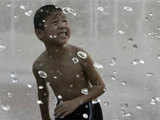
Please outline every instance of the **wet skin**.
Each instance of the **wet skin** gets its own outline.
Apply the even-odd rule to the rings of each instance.
[[[37,83],[38,87],[43,85],[44,89],[38,89],[38,94],[40,99],[45,99],[46,101],[48,100],[43,97],[48,97],[48,90],[46,84],[47,82],[50,85],[54,93],[58,100],[58,95],[62,95],[62,100],[67,102],[63,105],[69,110],[70,108],[70,110],[67,114],[67,112],[62,116],[65,116],[70,113],[74,111],[79,105],[80,104],[77,105],[75,101],[72,100],[77,97],[83,95],[81,92],[81,89],[86,88],[88,88],[88,92],[90,92],[91,87],[89,83],[93,85],[100,85],[104,86],[104,82],[103,82],[93,66],[93,62],[86,51],[78,47],[68,44],[67,43],[70,37],[70,31],[67,20],[66,21],[65,15],[61,12],[60,12],[56,14],[55,13],[46,18],[45,26],[45,30],[44,31],[40,30],[35,30],[35,32],[38,37],[45,45],[46,49],[35,61],[32,67],[34,76],[35,76]],[[82,51],[86,53],[87,54],[87,58],[86,59],[78,58],[77,54],[78,51]],[[43,71],[47,74],[47,78],[41,78],[38,73],[39,70]],[[59,106],[55,109],[57,115],[58,111],[60,113],[58,115],[62,114],[63,111]],[[49,113],[45,113],[46,115],[42,115],[44,119],[49,119]],[[77,57],[79,61],[80,62],[74,63],[73,61],[73,57]],[[48,111],[44,107],[42,113],[46,111]],[[47,101],[45,105],[48,105]],[[57,37],[52,37],[55,36]]]

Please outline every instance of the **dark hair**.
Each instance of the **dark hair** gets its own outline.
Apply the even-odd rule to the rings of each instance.
[[[44,18],[47,18],[52,12],[61,11],[62,11],[62,9],[55,6],[55,5],[49,4],[51,5],[47,5],[43,6],[36,11],[34,18],[34,25],[35,29],[39,29],[44,30],[44,21],[42,21],[46,19]]]

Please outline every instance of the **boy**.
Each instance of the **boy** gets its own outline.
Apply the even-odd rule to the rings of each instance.
[[[34,62],[32,68],[33,73],[36,79],[39,99],[41,101],[40,108],[41,113],[42,117],[42,120],[51,120],[49,115],[48,102],[48,97],[49,95],[46,83],[48,82],[54,92],[58,102],[57,101],[56,107],[54,113],[56,120],[102,120],[103,118],[101,107],[99,103],[93,104],[92,101],[105,92],[105,85],[99,75],[96,71],[93,65],[91,58],[87,52],[81,48],[68,44],[67,43],[70,37],[70,29],[68,23],[64,14],[61,8],[58,8],[53,5],[45,5],[37,10],[34,17],[34,21],[35,33],[40,40],[44,43],[46,49]]]

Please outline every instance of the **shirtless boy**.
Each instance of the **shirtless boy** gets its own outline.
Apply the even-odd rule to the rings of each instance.
[[[70,37],[70,29],[66,17],[61,8],[56,7],[53,5],[45,5],[37,10],[34,17],[34,21],[35,33],[39,40],[43,42],[46,48],[46,49],[34,62],[32,66],[33,75],[36,79],[38,93],[38,97],[41,102],[40,107],[41,114],[42,116],[42,120],[51,120],[49,113],[48,102],[49,94],[47,86],[48,82],[52,89],[53,90],[58,102],[57,102],[55,110],[54,109],[55,120],[103,120],[103,116],[101,107],[99,102],[93,103],[96,98],[105,92],[105,85],[103,81],[98,73],[95,69],[93,65],[93,61],[89,55],[84,49],[66,43]]]

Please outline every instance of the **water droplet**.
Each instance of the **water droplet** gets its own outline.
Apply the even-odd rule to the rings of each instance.
[[[60,95],[58,95],[58,99],[62,99],[62,96]]]
[[[45,23],[47,21],[43,19],[42,22]]]
[[[32,88],[32,85],[31,84],[27,84],[28,89],[29,88]]]
[[[75,76],[78,78],[81,76],[78,74]]]
[[[88,105],[85,105],[85,108],[88,108]]]
[[[110,66],[114,66],[116,63],[116,58],[114,57],[113,56],[110,64]]]
[[[123,34],[125,34],[125,32],[121,30],[119,30],[118,33],[122,35]]]
[[[53,38],[57,38],[57,36],[55,35],[53,35]]]
[[[115,76],[113,75],[111,75],[111,79],[113,80],[117,80]]]
[[[104,8],[100,6],[101,7],[99,7],[96,9],[102,12],[104,11]]]
[[[133,42],[134,41],[133,38],[129,38],[128,41],[129,42]]]
[[[85,95],[88,95],[88,89],[87,88],[83,88],[82,90],[81,88],[81,93]]]
[[[85,59],[87,58],[87,54],[86,53],[82,51],[78,51],[77,54],[80,58]]]
[[[149,16],[153,16],[152,12],[149,12],[148,14]]]
[[[8,97],[12,97],[12,93],[8,92]]]
[[[12,72],[10,75],[12,82],[13,83],[17,83],[18,82],[17,75],[16,76],[15,72]]]
[[[139,63],[144,64],[144,60],[139,60]]]
[[[104,68],[103,65],[100,64],[96,62],[94,62],[93,66],[98,69],[103,69]]]
[[[40,100],[37,100],[37,104],[42,104],[44,103]]]
[[[10,110],[10,106],[8,105],[1,105],[1,109],[5,111],[9,111]]]
[[[140,63],[143,64],[144,64],[144,60],[140,59],[134,59],[131,63],[132,65],[136,65]]]
[[[2,45],[0,45],[0,52],[6,49],[6,46]]]
[[[139,45],[135,44],[134,43],[133,48],[138,48],[138,46]]]
[[[117,72],[115,71],[113,71],[113,74],[117,74]]]
[[[18,16],[14,16],[15,20],[17,17]]]
[[[103,90],[104,91],[106,92],[107,90],[106,86]]]
[[[73,86],[73,84],[70,84],[71,89]]]
[[[11,7],[11,4],[8,4],[5,6],[10,7]]]
[[[129,12],[133,11],[133,8],[128,6],[124,6],[123,9]]]
[[[92,100],[92,104],[95,104],[101,102],[101,100],[99,99],[94,99],[96,100]]]
[[[160,25],[159,27],[158,25],[156,29],[160,31]]]
[[[128,103],[122,103],[124,104],[120,104],[122,110],[123,109],[124,109],[128,108]]]
[[[121,81],[121,85],[124,86],[128,85],[127,84],[127,82],[125,81]]]
[[[25,6],[24,5],[20,5],[20,8],[24,10],[25,10]]]
[[[131,113],[127,112],[129,113],[125,113],[121,116],[126,117],[131,117],[132,115],[132,113]]]
[[[43,71],[39,70],[41,71],[38,71],[39,76],[42,78],[47,78],[47,73]]]
[[[28,10],[30,11],[25,12],[26,17],[27,16],[31,16],[33,12],[32,10]]]
[[[14,72],[13,71],[10,75],[11,78],[16,78],[16,73]]]
[[[74,64],[78,63],[79,61],[77,57],[73,57],[72,60]]]
[[[156,98],[154,97],[152,97],[150,104],[153,105],[157,104]]]
[[[55,79],[57,79],[57,76],[52,77]]]
[[[150,77],[153,76],[153,73],[146,73],[145,75],[146,77]]]
[[[110,102],[108,101],[104,101],[104,105],[107,106],[111,105],[110,104]]]
[[[78,14],[71,8],[69,7],[65,7],[62,9],[64,14],[66,14],[70,13],[75,16]]]
[[[41,89],[45,88],[42,86],[37,87],[40,89]]]
[[[137,109],[141,110],[142,108],[142,106],[141,105],[137,105],[136,108]]]
[[[83,116],[83,118],[87,119],[88,118],[88,114],[84,113]]]
[[[53,36],[51,35],[48,36],[51,38],[53,38]]]
[[[158,55],[157,58],[158,59],[160,60],[160,55]]]

